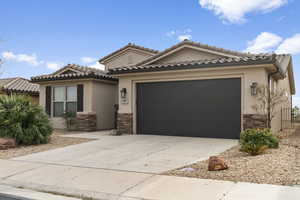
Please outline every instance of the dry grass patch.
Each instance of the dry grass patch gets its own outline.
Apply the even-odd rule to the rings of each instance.
[[[296,133],[293,134],[286,138],[281,140],[278,149],[268,149],[263,155],[253,156],[249,156],[248,154],[239,151],[239,146],[236,146],[218,155],[225,160],[229,166],[229,170],[219,171],[208,171],[208,160],[203,161],[178,169],[169,171],[163,174],[168,175],[190,177],[207,179],[211,179],[233,181],[259,183],[264,184],[289,185],[300,184],[300,129],[298,126]],[[196,171],[183,171],[182,168],[192,168]]]
[[[9,149],[5,150],[0,150],[0,159],[8,159],[10,158],[22,156],[34,153],[41,152],[53,149],[64,147],[66,146],[78,144],[90,141],[93,139],[76,138],[66,137],[60,137],[59,135],[65,134],[67,132],[63,131],[54,131],[54,132],[51,136],[51,141],[47,144],[36,145],[24,146],[19,146],[16,148]]]

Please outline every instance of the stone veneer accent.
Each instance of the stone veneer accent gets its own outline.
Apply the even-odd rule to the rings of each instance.
[[[118,113],[117,122],[117,133],[118,135],[127,134],[133,134],[133,114],[131,113]]]
[[[244,114],[243,117],[243,126],[244,130],[254,128],[267,128],[267,117],[266,115],[256,114]]]
[[[76,118],[76,130],[81,131],[96,131],[97,129],[97,117],[96,113],[92,112],[84,113],[86,112],[78,112]]]

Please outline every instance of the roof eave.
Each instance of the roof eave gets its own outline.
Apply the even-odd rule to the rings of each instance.
[[[35,95],[39,95],[39,91],[26,91],[22,90],[8,89],[4,89],[3,87],[3,91],[7,92],[8,94],[9,92],[16,93],[26,94]]]
[[[164,71],[177,70],[196,69],[208,68],[227,67],[233,67],[240,66],[255,65],[274,64],[274,61],[272,60],[266,60],[264,61],[255,61],[249,62],[229,63],[224,63],[200,64],[192,65],[172,66],[168,67],[152,68],[146,68],[142,69],[138,68],[134,69],[123,69],[118,71],[110,70],[108,74],[111,75],[127,74],[145,72],[155,72]]]
[[[112,77],[108,77],[92,74],[91,74],[84,76],[68,77],[57,77],[41,78],[33,78],[32,77],[31,82],[36,83],[47,82],[54,81],[71,80],[89,79],[94,79],[105,80],[114,81],[118,81],[118,79]]]

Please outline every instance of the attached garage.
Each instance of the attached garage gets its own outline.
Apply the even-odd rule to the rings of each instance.
[[[157,135],[180,136],[219,138],[237,139],[241,130],[241,78],[229,78],[227,79],[217,79],[195,80],[182,81],[162,82],[157,82],[137,83],[137,112],[136,116],[137,124],[137,134],[150,134]]]

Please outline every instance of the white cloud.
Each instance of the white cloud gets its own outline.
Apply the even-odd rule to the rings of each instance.
[[[16,54],[12,52],[8,51],[4,51],[6,52],[2,52],[2,56],[4,61],[7,60],[5,61],[21,62],[29,64],[34,66],[38,66],[42,65],[52,70],[57,70],[63,66],[63,63],[61,62],[56,62],[48,61],[46,62],[38,59],[36,55],[36,54],[29,55],[27,54]]]
[[[175,35],[176,33],[177,32],[173,30],[168,32],[167,31],[166,36],[171,37]]]
[[[95,63],[89,66],[90,67],[102,70],[105,70],[105,65],[101,64],[98,62]]]
[[[287,1],[289,0],[199,0],[199,2],[200,6],[207,9],[212,11],[223,20],[228,21],[232,23],[242,23],[246,21],[245,16],[248,13],[258,12],[263,13],[269,12],[282,6],[289,2]]]
[[[24,54],[14,54],[13,52],[7,51],[5,52],[3,52],[2,55],[3,59],[5,60],[19,62],[24,62],[34,66],[37,66],[43,63],[45,62],[41,61],[38,60],[36,55],[34,54],[30,55]]]
[[[193,37],[189,34],[185,34],[187,35],[180,35],[178,36],[178,40],[181,41],[185,40],[185,39],[189,40]]]
[[[262,32],[253,40],[248,42],[248,46],[246,50],[244,50],[245,52],[256,53],[260,53],[269,52],[271,51],[281,43],[283,39],[279,36],[275,34],[267,32]]]
[[[63,63],[57,62],[47,62],[46,64],[47,68],[54,70],[56,70],[60,69],[63,65]]]
[[[96,61],[97,59],[98,58],[88,57],[81,57],[80,60],[84,63],[91,63]]]
[[[185,39],[191,39],[192,37],[191,32],[192,34],[192,30],[189,28],[182,30],[173,30],[166,33],[166,36],[171,38],[175,38],[181,41],[183,41]]]
[[[281,43],[276,51],[276,53],[285,53],[296,54],[300,53],[300,34],[297,34],[291,37],[286,39]]]

